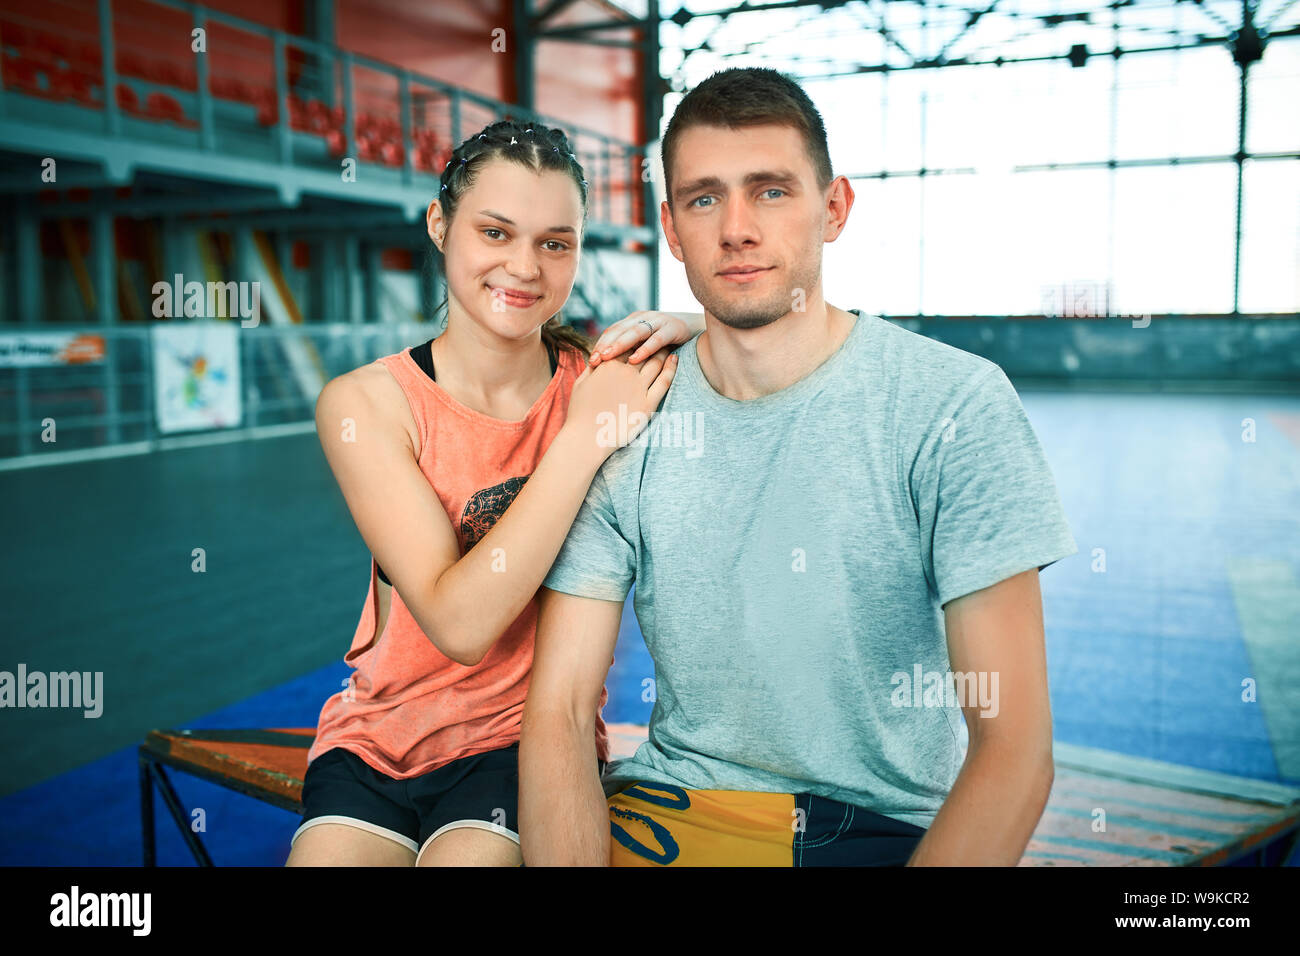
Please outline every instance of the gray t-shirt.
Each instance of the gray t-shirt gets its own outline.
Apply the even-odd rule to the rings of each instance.
[[[1046,566],[1078,552],[1045,457],[1013,387],[997,364],[860,313],[845,343],[819,367],[790,387],[752,400],[737,401],[716,393],[701,371],[694,339],[680,347],[676,378],[659,410],[633,444],[615,451],[598,472],[544,587],[580,596],[622,602],[635,580],[634,608],[657,673],[648,740],[631,757],[608,766],[605,781],[643,780],[689,788],[817,794],[926,828],[947,796],[964,759],[968,733],[960,706],[952,694],[942,604],[1032,568]]]

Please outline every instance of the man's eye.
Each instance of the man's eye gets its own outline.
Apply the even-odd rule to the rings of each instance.
[[[694,205],[702,200],[707,199],[711,199],[714,197],[708,196],[701,196],[691,202],[690,205],[694,206]]]
[[[772,187],[764,191],[766,193],[775,192],[783,194],[786,192],[784,190],[776,187]]]

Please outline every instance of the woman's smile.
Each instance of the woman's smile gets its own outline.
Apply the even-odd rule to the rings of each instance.
[[[491,296],[509,305],[519,308],[529,308],[540,300],[541,296],[536,294],[522,294],[500,287],[493,286],[488,284]]]

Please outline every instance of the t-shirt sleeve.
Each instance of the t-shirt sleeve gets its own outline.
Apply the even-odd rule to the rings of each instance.
[[[1035,567],[1041,570],[1077,551],[1047,460],[1016,392],[1002,369],[996,365],[981,375],[972,387],[939,420],[929,424],[911,473],[911,490],[918,517],[926,576],[942,604]]]
[[[635,576],[636,561],[634,548],[620,528],[614,511],[612,499],[602,468],[598,472],[543,585],[549,589],[579,596],[620,602],[625,600]]]

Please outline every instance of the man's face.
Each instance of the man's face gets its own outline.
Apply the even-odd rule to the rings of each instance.
[[[677,141],[673,173],[673,212],[664,202],[661,217],[672,254],[684,263],[690,289],[707,312],[731,328],[746,329],[769,325],[819,294],[823,243],[835,238],[843,224],[828,224],[826,196],[817,186],[814,171],[799,131],[789,125],[764,125],[732,130],[724,127],[700,126],[687,129]],[[735,269],[759,270],[737,276]]]

